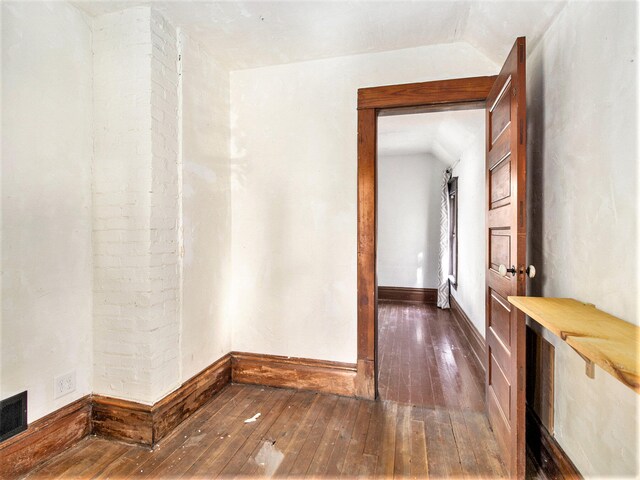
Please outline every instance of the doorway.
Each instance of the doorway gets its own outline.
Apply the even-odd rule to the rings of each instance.
[[[378,378],[379,399],[434,408],[483,412],[485,407],[483,358],[476,356],[467,337],[467,330],[479,336],[485,329],[484,261],[485,125],[484,109],[450,111],[395,115],[382,110],[377,123],[377,182]],[[441,297],[447,301],[436,307],[439,283],[443,285]],[[454,316],[449,308],[449,297],[457,310]]]
[[[486,100],[498,77],[477,77],[412,84],[367,88],[358,90],[358,224],[357,267],[358,275],[357,336],[358,340],[357,354],[356,392],[359,397],[375,399],[378,393],[377,378],[377,253],[376,223],[377,219],[377,164],[376,160],[377,138],[377,120],[380,112],[409,113],[423,113],[437,111],[452,111],[462,109],[484,108]]]
[[[484,108],[486,121],[486,159],[485,236],[487,248],[486,263],[486,303],[485,336],[486,340],[485,383],[488,418],[495,433],[509,474],[522,479],[525,473],[525,314],[510,306],[509,297],[526,295],[526,277],[530,269],[525,265],[527,228],[526,221],[526,38],[518,37],[496,77],[478,77],[360,89],[358,93],[358,286],[356,395],[375,399],[378,393],[377,290],[377,176],[376,147],[377,117],[381,112],[393,109],[396,114],[476,108]]]

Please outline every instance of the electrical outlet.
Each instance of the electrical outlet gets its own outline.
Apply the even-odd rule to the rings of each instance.
[[[54,379],[54,398],[58,398],[63,396],[76,390],[76,372],[72,370],[72,372],[59,376]]]

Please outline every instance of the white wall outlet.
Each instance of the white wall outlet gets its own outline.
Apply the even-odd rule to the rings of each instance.
[[[76,390],[76,371],[71,372],[54,378],[54,398],[58,398],[63,396]]]

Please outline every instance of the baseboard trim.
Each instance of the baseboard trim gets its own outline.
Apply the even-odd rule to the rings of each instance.
[[[555,439],[541,422],[535,412],[527,405],[526,414],[526,424],[527,448],[531,457],[536,464],[536,467],[544,474],[545,478],[562,479],[582,479],[583,477],[568,456]]]
[[[428,304],[437,304],[437,289],[427,288],[392,287],[388,286],[378,286],[378,300],[387,301],[393,301]]]
[[[471,348],[471,350],[478,366],[480,367],[482,371],[485,371],[485,367],[486,345],[485,340],[464,311],[460,305],[453,296],[450,296],[450,306],[453,317],[466,339]]]
[[[290,388],[348,396],[356,396],[356,364],[310,359],[258,354],[242,352],[232,352],[232,381],[236,383],[246,383],[285,388]]]
[[[91,429],[91,396],[85,396],[31,423],[26,430],[0,443],[0,478],[16,478],[24,474],[33,468],[60,453],[74,444],[90,433]]]
[[[130,401],[97,395],[93,395],[92,433],[98,435],[150,446],[156,443],[208,401],[231,381],[231,355],[228,354],[194,376],[154,405],[148,405]]]
[[[356,396],[356,365],[349,363],[239,352],[231,352],[194,376],[154,405],[150,405],[99,395],[86,396],[34,422],[23,432],[0,443],[0,478],[17,478],[65,450],[86,436],[92,434],[138,444],[152,446],[200,408],[229,383],[234,382],[304,390],[348,396]]]
[[[227,354],[184,383],[179,389],[168,395],[153,406],[154,430],[154,443],[164,437],[183,421],[194,413],[231,382],[231,354]]]
[[[130,401],[98,395],[93,396],[92,431],[95,435],[146,445],[153,445],[153,423],[152,406]]]

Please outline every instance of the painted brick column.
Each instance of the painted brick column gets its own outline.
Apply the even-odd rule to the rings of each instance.
[[[94,389],[96,393],[152,404],[177,386],[180,379],[179,348],[180,344],[178,246],[178,89],[176,31],[159,14],[148,7],[137,7],[95,18],[93,33],[94,71],[94,105],[95,125],[93,178],[94,320]]]

